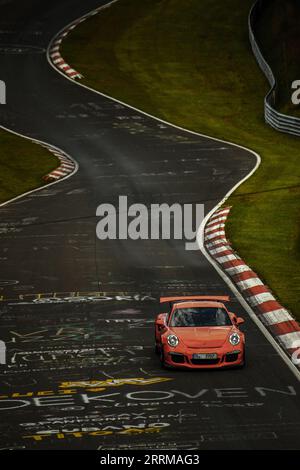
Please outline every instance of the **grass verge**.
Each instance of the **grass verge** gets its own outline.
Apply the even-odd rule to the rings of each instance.
[[[121,0],[110,8],[91,18],[75,29],[63,43],[62,53],[65,59],[85,76],[84,83],[152,114],[186,128],[240,144],[256,151],[262,156],[263,162],[256,174],[236,191],[229,201],[233,208],[227,227],[228,236],[239,253],[272,289],[275,295],[300,319],[300,283],[299,260],[300,256],[299,203],[300,189],[299,142],[296,138],[278,133],[266,125],[263,120],[263,100],[269,86],[256,63],[248,43],[247,15],[254,0],[226,0],[219,2],[212,0],[142,0]]]
[[[0,129],[0,150],[1,154],[0,163],[0,204],[23,193],[44,185],[45,183],[41,178],[59,165],[57,158],[44,148],[25,139]]]

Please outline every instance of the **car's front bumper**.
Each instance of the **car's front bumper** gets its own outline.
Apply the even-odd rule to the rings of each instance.
[[[190,351],[170,350],[168,349],[164,351],[164,357],[165,365],[177,368],[200,369],[215,369],[243,365],[244,361],[244,348],[243,346],[238,349],[215,351]],[[200,353],[209,353],[207,354],[215,353],[217,357],[213,359],[195,359],[193,355],[199,352]]]

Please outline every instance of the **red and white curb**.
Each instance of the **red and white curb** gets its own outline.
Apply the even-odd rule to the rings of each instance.
[[[50,182],[58,180],[65,177],[70,174],[74,172],[76,168],[76,163],[66,154],[62,151],[48,145],[42,145],[44,147],[58,158],[60,162],[60,164],[57,168],[46,175],[42,178],[47,182]]]
[[[78,19],[73,22],[67,26],[57,34],[50,44],[48,52],[50,60],[55,67],[70,78],[75,80],[76,78],[80,79],[84,76],[78,72],[69,65],[63,58],[60,53],[61,43],[72,30],[81,23],[90,17],[96,15],[101,10],[107,8],[118,0],[114,0],[108,4],[101,6]]]
[[[244,296],[242,304],[245,302],[248,309],[256,314],[255,323],[259,321],[258,318],[262,321],[261,330],[268,340],[273,346],[282,356],[295,375],[295,369],[285,352],[290,356],[295,352],[300,350],[293,347],[295,342],[300,342],[300,330],[299,326],[288,312],[278,303],[269,290],[265,287],[267,296],[268,294],[273,298],[264,302],[262,297],[258,294],[254,293],[254,297],[259,299],[254,307],[255,301],[251,298],[247,304],[246,299],[253,296]],[[224,226],[230,208],[221,208],[212,215],[204,229],[204,234],[207,229],[213,229],[214,223],[220,223],[219,228],[216,224],[219,233],[214,232],[214,236],[206,240],[202,240],[202,231],[199,241],[199,245],[202,253],[210,259],[212,264],[221,263],[218,269],[221,273],[223,268],[228,276],[224,276],[225,281],[233,292],[238,288],[238,282],[242,281],[246,281],[252,277],[256,279],[263,284],[255,273],[235,254],[226,238]],[[52,40],[47,50],[48,63],[60,73],[65,75],[67,79],[72,80],[74,76],[71,78],[65,71],[54,64],[51,53],[59,52],[60,44],[65,36],[80,23],[86,20],[87,18],[96,14],[101,10],[110,6],[120,0],[112,0],[111,2],[94,10],[61,30]],[[136,111],[147,116],[178,129],[200,136],[209,138],[215,141],[225,143],[229,142],[219,139],[213,138],[207,135],[191,131],[164,120],[158,118],[113,97],[95,90],[81,83],[77,82],[77,84],[90,91]],[[244,178],[233,188],[229,192],[223,200],[226,200],[232,192],[252,175],[257,169],[261,162],[261,158],[257,153],[250,149],[230,142],[231,145],[246,150],[256,156],[256,165],[245,178]],[[234,257],[228,260],[224,263],[220,262],[222,257],[226,256],[225,251],[228,251],[227,257]],[[223,250],[210,254],[210,250],[218,249],[218,248]],[[298,379],[300,378],[299,371],[299,367],[296,374]],[[268,302],[274,302],[272,310],[272,304],[269,304],[269,311],[268,308]],[[204,236],[213,235],[212,231]],[[238,289],[243,292],[241,284]],[[278,342],[275,344],[274,335]],[[237,280],[236,287],[233,283]],[[223,256],[217,256],[219,252]],[[288,330],[283,329],[287,326]],[[249,307],[253,304],[253,308]],[[56,47],[53,51],[53,46]],[[249,290],[245,288],[244,291]]]
[[[258,276],[235,252],[226,238],[225,229],[225,224],[231,207],[224,207],[218,209],[210,218],[207,223],[204,230],[204,246],[208,252],[221,267],[231,279],[259,319],[287,354],[291,358],[295,352],[299,357],[300,339],[300,325],[292,316],[275,298],[268,287],[262,282]]]
[[[72,29],[73,29],[86,18],[77,20],[72,24],[68,26],[61,32],[55,38],[52,42],[50,46],[49,52],[49,56],[54,66],[60,70],[68,76],[73,79],[79,78],[79,79],[84,77],[69,65],[63,58],[60,53],[60,48],[62,42]]]
[[[83,76],[74,69],[67,63],[65,61],[61,55],[59,51],[61,43],[64,37],[68,34],[69,30],[74,28],[71,28],[55,40],[51,46],[50,51],[50,58],[53,64],[64,73],[73,79],[79,78],[79,80]]]

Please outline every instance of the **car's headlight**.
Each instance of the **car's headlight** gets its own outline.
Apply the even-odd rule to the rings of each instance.
[[[179,341],[178,337],[175,335],[169,335],[167,338],[167,340],[168,344],[172,347],[176,347],[178,345]]]
[[[232,333],[229,338],[229,342],[234,346],[238,345],[240,342],[240,337],[238,333]]]

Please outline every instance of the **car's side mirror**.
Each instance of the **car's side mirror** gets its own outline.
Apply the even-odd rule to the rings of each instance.
[[[244,323],[246,321],[241,317],[237,317],[236,319],[236,323],[238,326]]]

